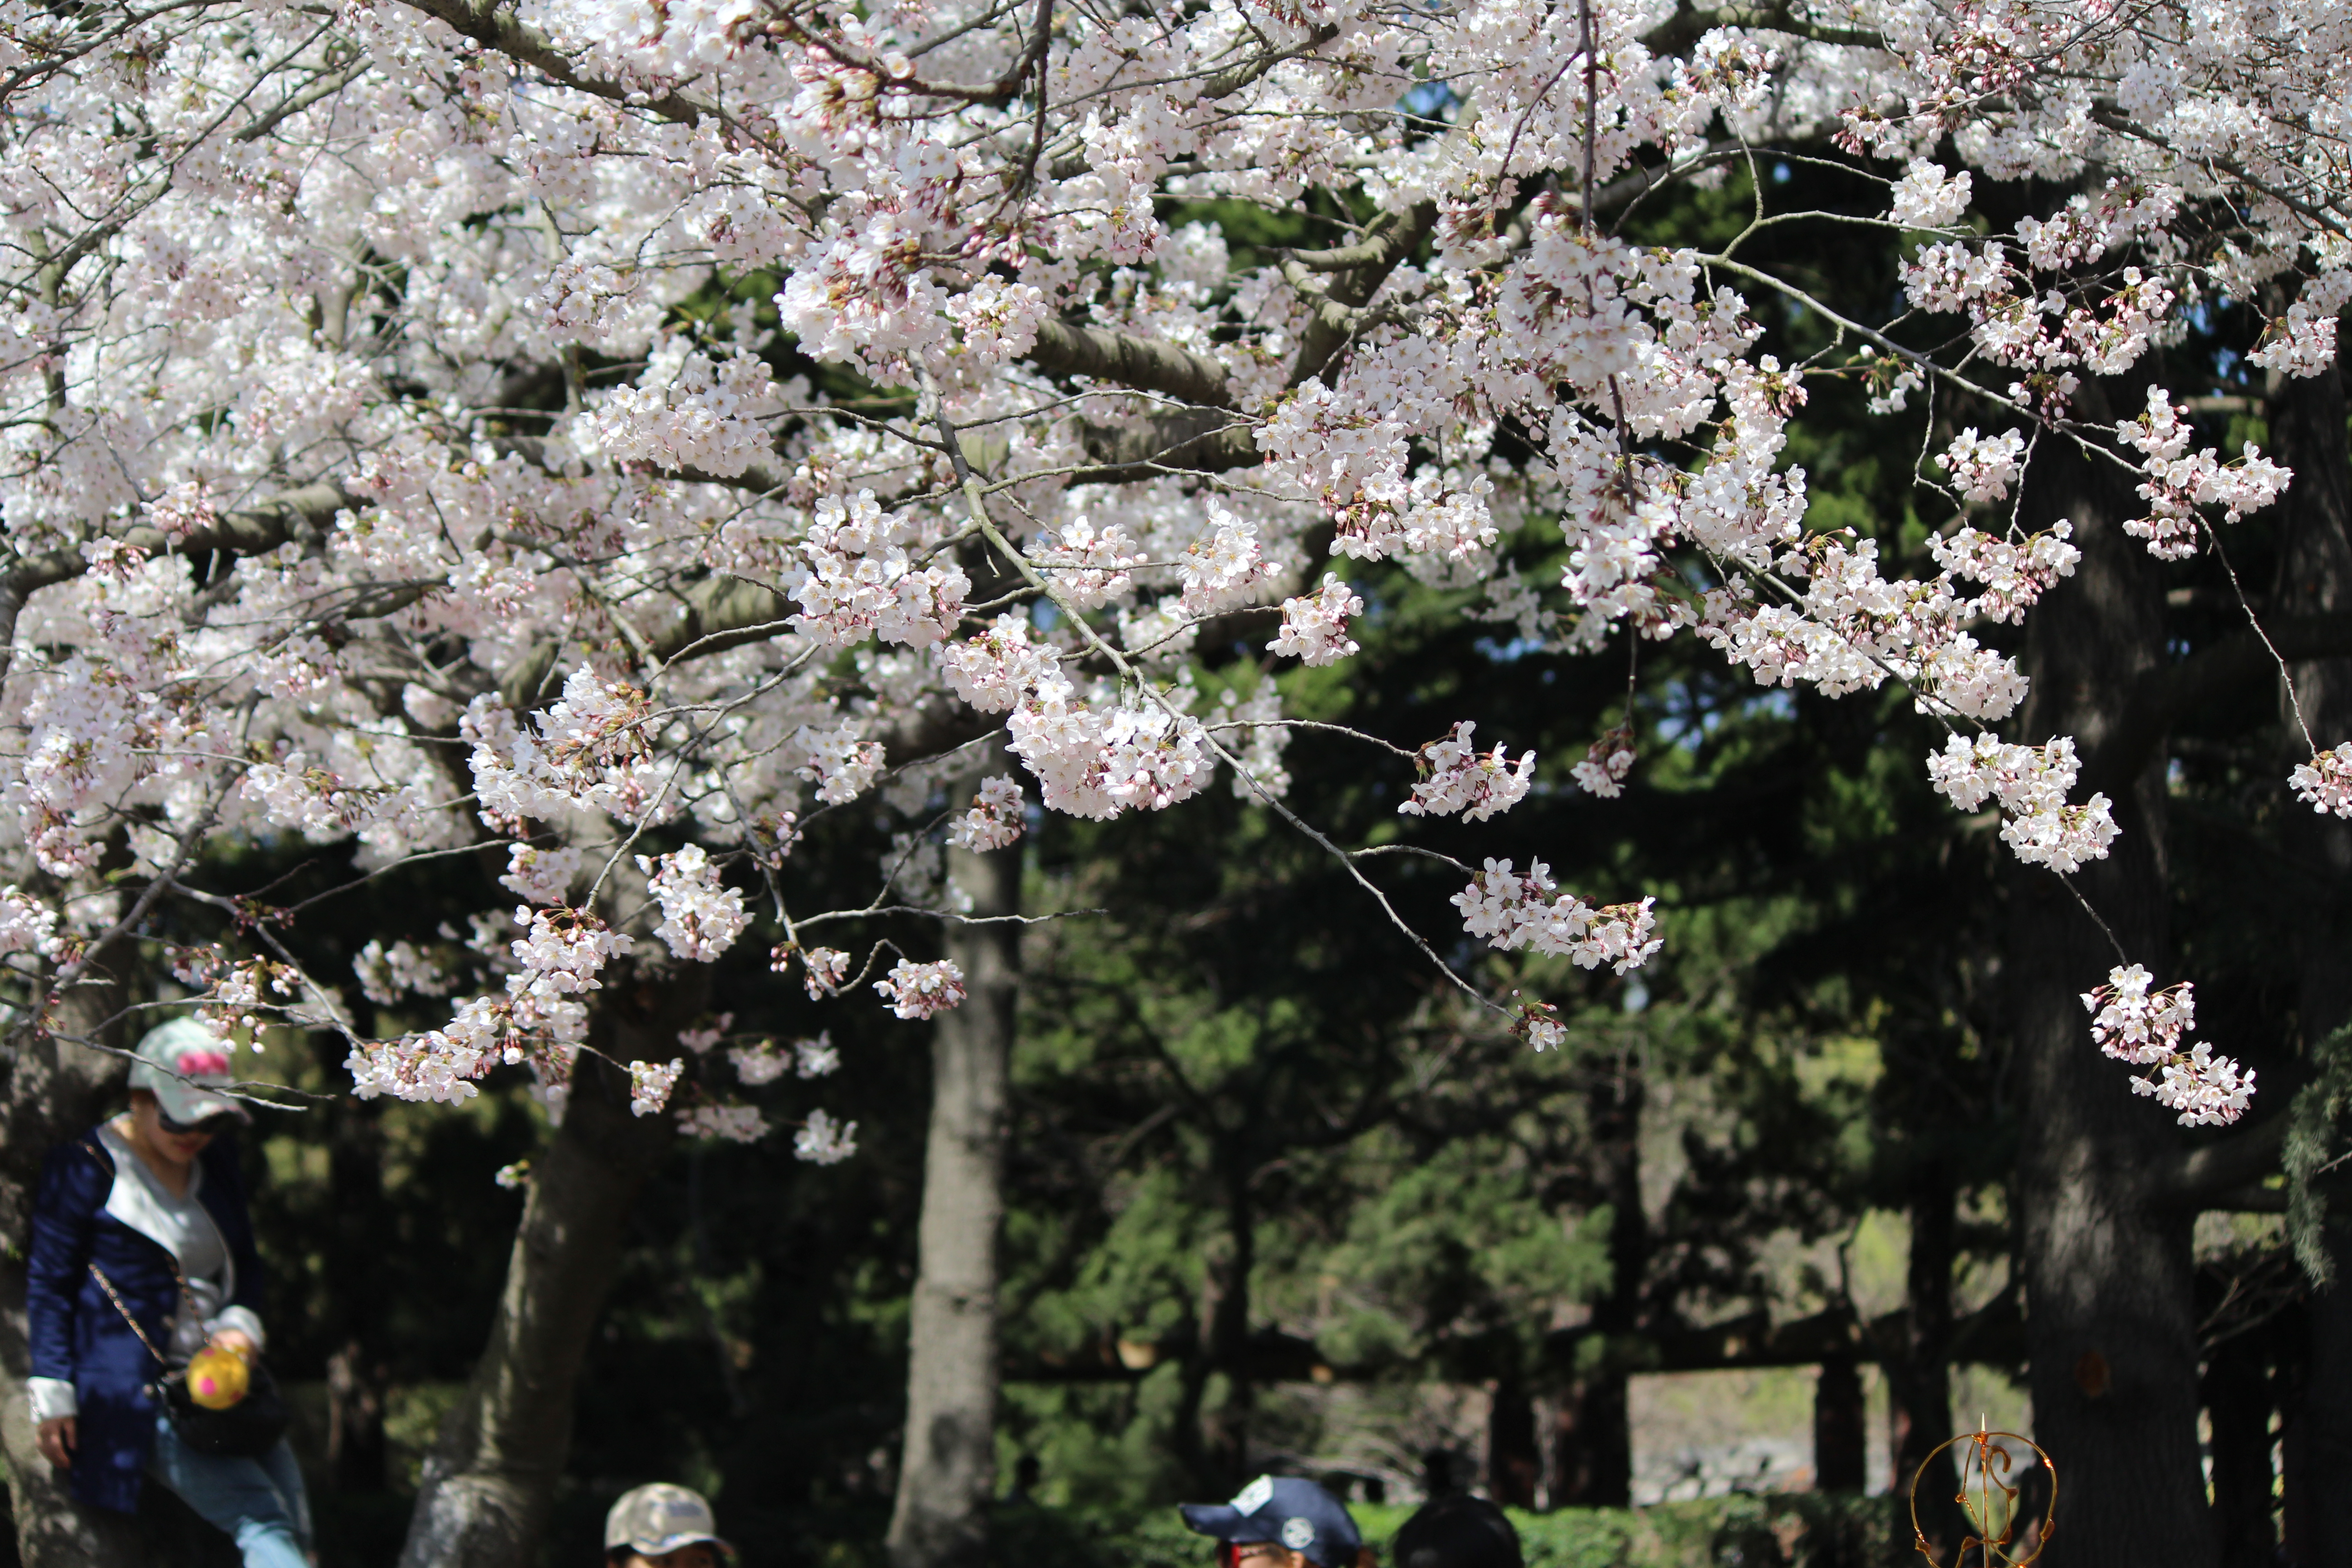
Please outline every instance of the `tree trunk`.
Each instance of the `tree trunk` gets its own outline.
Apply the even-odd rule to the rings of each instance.
[[[1536,1502],[1540,1464],[1534,1405],[1523,1379],[1514,1373],[1494,1382],[1486,1433],[1486,1481],[1488,1497],[1505,1507],[1532,1508]]]
[[[1609,1246],[1612,1274],[1609,1292],[1593,1306],[1590,1336],[1580,1343],[1574,1382],[1560,1401],[1552,1496],[1555,1506],[1629,1507],[1633,1471],[1629,1394],[1631,1339],[1640,1327],[1648,1241],[1641,1181],[1640,1131],[1644,1088],[1634,1061],[1622,1056],[1601,1072],[1587,1096],[1599,1196],[1612,1207]]]
[[[1247,1364],[1255,1237],[1250,1149],[1255,1146],[1245,1131],[1220,1140],[1216,1150],[1224,1184],[1227,1233],[1223,1251],[1211,1253],[1204,1267],[1202,1312],[1205,1334],[1200,1352],[1200,1382],[1205,1410],[1202,1419],[1202,1483],[1216,1490],[1238,1484],[1248,1468],[1249,1430],[1255,1391]],[[1222,1377],[1222,1389],[1210,1386]]]
[[[40,1167],[53,1147],[85,1131],[116,1104],[129,1069],[126,1060],[50,1037],[37,1037],[28,1029],[15,1036],[0,1057],[0,1450],[5,1450],[18,1553],[26,1568],[142,1568],[150,1561],[133,1519],[84,1507],[71,1500],[61,1477],[38,1455],[26,1379],[29,1371],[24,1262],[29,1241],[32,1204]],[[121,969],[134,960],[130,943],[93,959],[89,973],[103,977],[71,989],[55,1004],[56,1026],[63,1034],[87,1036],[122,1006],[130,992]],[[104,1031],[105,1043],[121,1049],[134,1044],[139,1024],[131,1019]]]
[[[1813,1430],[1815,1486],[1818,1490],[1862,1491],[1866,1484],[1867,1415],[1865,1392],[1855,1360],[1849,1355],[1828,1358],[1821,1363],[1815,1395]]]
[[[402,1568],[530,1568],[568,1450],[577,1373],[617,1268],[631,1208],[645,1181],[675,1142],[674,1117],[632,1115],[627,1082],[619,1070],[584,1053],[578,1059],[562,1126],[534,1167],[501,1303],[466,1397],[452,1413],[426,1465],[400,1563]],[[704,1009],[709,971],[693,965],[660,977],[621,974],[609,984],[591,1020],[591,1043],[617,1060],[667,1060],[677,1054],[677,1035]]]
[[[2213,1507],[2224,1568],[2273,1568],[2278,1540],[2273,1520],[2273,1482],[2270,1387],[2256,1334],[2241,1333],[2215,1347],[2208,1359],[2202,1391],[2210,1420]]]
[[[2283,500],[2281,565],[2272,614],[2284,616],[2352,610],[2352,452],[2347,452],[2346,402],[2340,363],[2316,377],[2281,382],[2272,400],[2273,427],[2281,459],[2295,476]],[[2294,1501],[2311,1564],[2352,1564],[2352,1489],[2341,1483],[2352,1474],[2352,1252],[2340,1192],[2331,1194],[2330,1251],[2336,1275],[2331,1287],[2315,1292],[2307,1317],[2311,1333],[2306,1378],[2294,1424],[2309,1494]],[[2289,799],[2285,805],[2290,863],[2305,868],[2308,880],[2297,901],[2310,910],[2303,921],[2298,1005],[2304,1041],[2313,1046],[2352,1019],[2352,963],[2345,957],[2352,937],[2352,826]],[[2352,738],[2352,660],[2303,662],[2290,667],[2302,714],[2318,745],[2326,749]],[[2293,762],[2303,762],[2302,736],[2284,699]]]
[[[327,1363],[326,1479],[339,1492],[371,1493],[385,1489],[387,1452],[383,1422],[387,1377],[383,1322],[383,1237],[390,1233],[383,1191],[383,1126],[381,1103],[346,1098],[312,1109],[310,1115],[326,1118],[329,1187],[333,1211],[322,1270],[328,1332],[341,1342]],[[340,1037],[322,1030],[313,1037],[316,1054],[331,1082],[338,1081],[348,1047]]]
[[[1003,1154],[1007,1133],[1010,1055],[1016,1027],[1020,927],[1009,923],[950,927],[946,950],[966,976],[967,1000],[933,1024],[934,1079],[919,1236],[919,1276],[912,1302],[907,1425],[902,1464],[887,1545],[894,1568],[978,1568],[987,1551],[987,1512],[994,1484],[994,1431],[999,1374],[997,1300]],[[984,854],[949,850],[950,882],[971,898],[975,917],[1002,917],[1018,912],[1022,853],[1017,847]]]
[[[2218,1561],[2197,1443],[2198,1366],[2189,1215],[2157,1203],[2155,1184],[2178,1143],[2170,1117],[2128,1090],[2125,1069],[2092,1047],[2080,998],[2120,962],[2144,963],[2162,977],[2167,961],[2163,762],[2160,754],[2112,791],[2121,837],[2073,880],[2115,931],[2122,959],[2060,879],[2040,868],[2011,866],[2010,995],[2022,1133],[2015,1186],[2037,1439],[2060,1468],[2059,1514],[2045,1568],[2136,1562],[2209,1568]],[[2120,528],[2135,503],[2124,481],[2060,440],[2043,441],[2029,473],[2022,511],[2032,519],[2068,518],[2084,560],[2030,617],[2025,663],[2032,688],[2022,727],[2032,739],[2072,733],[2086,759],[2098,756],[2136,680],[2164,658],[2160,582],[2146,552]]]
[[[2319,1560],[2311,1548],[2310,1513],[2315,1488],[2305,1465],[2307,1413],[2304,1394],[2308,1373],[2307,1361],[2312,1340],[2307,1300],[2290,1304],[2279,1316],[2280,1332],[2273,1341],[2272,1402],[2280,1415],[2277,1448],[2280,1491],[2280,1563],[2290,1565],[2315,1564]]]
[[[1914,1172],[1908,1211],[1910,1237],[1903,1343],[1886,1359],[1893,1457],[1891,1488],[1896,1497],[1908,1497],[1928,1457],[1953,1436],[1949,1367],[1953,1327],[1952,1279],[1956,1254],[1957,1190],[1948,1159],[1929,1155]],[[1916,1489],[1917,1519],[1941,1563],[1950,1563],[1965,1531],[1965,1519],[1953,1499],[1958,1475],[1948,1457]]]

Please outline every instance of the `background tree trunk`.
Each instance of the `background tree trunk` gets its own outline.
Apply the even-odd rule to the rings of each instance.
[[[2091,1045],[2080,998],[2120,962],[2145,963],[2166,982],[2165,773],[2160,752],[2111,789],[2121,837],[2074,880],[2123,944],[2123,960],[2062,881],[2043,868],[2011,866],[2008,969],[2022,1132],[2015,1189],[2037,1439],[2061,1468],[2060,1510],[2047,1568],[2137,1562],[2208,1568],[2218,1560],[2197,1443],[2199,1353],[2194,1316],[2189,1213],[2157,1203],[2156,1184],[2178,1144],[2171,1117],[2127,1090],[2125,1070]],[[2096,758],[2116,727],[2123,695],[2164,658],[2161,584],[2147,553],[2120,528],[2135,501],[2120,479],[2057,439],[2042,441],[2028,476],[2022,512],[2035,521],[2068,518],[2084,560],[2030,618],[2025,665],[2032,685],[2022,728],[2031,739],[2072,733],[2085,758]],[[2090,388],[2084,416],[2100,417]]]
[[[902,1464],[887,1544],[894,1568],[976,1568],[986,1555],[988,1506],[993,1495],[995,1411],[998,1391],[997,1268],[1011,1050],[1016,1026],[1020,927],[1008,924],[950,926],[946,952],[965,974],[968,1000],[933,1024],[934,1080],[919,1237],[919,1273],[912,1306],[907,1424]],[[950,882],[971,898],[974,916],[1009,916],[1018,910],[1022,853],[1018,847],[984,854],[949,850]]]
[[[1217,1156],[1222,1172],[1226,1223],[1223,1248],[1212,1246],[1204,1261],[1202,1298],[1203,1337],[1198,1350],[1194,1380],[1199,1392],[1201,1484],[1215,1491],[1237,1485],[1248,1465],[1248,1436],[1255,1391],[1247,1363],[1255,1239],[1255,1208],[1252,1184],[1254,1140],[1246,1128],[1218,1140]]]
[[[1640,1135],[1644,1087],[1637,1065],[1629,1055],[1601,1067],[1588,1094],[1596,1196],[1612,1206],[1609,1248],[1612,1274],[1609,1291],[1594,1304],[1588,1338],[1580,1342],[1574,1381],[1560,1401],[1552,1496],[1555,1506],[1623,1507],[1631,1504],[1632,1462],[1629,1391],[1631,1339],[1640,1328],[1649,1241],[1642,1190]]]
[[[328,1179],[333,1211],[322,1272],[327,1331],[341,1342],[327,1363],[326,1483],[340,1492],[370,1493],[383,1490],[387,1481],[383,1415],[387,1377],[384,1311],[387,1296],[383,1280],[383,1237],[392,1232],[383,1189],[383,1140],[381,1102],[345,1098],[310,1111],[327,1120]],[[340,1037],[322,1030],[313,1037],[314,1050],[330,1083],[341,1083],[347,1047]]]
[[[1820,1365],[1815,1396],[1813,1428],[1815,1486],[1820,1490],[1862,1491],[1866,1484],[1867,1415],[1865,1392],[1855,1359],[1848,1355],[1827,1358]]]
[[[1534,1405],[1523,1378],[1515,1373],[1494,1379],[1486,1430],[1486,1484],[1489,1499],[1505,1507],[1531,1508],[1536,1505],[1541,1464]]]
[[[1893,1457],[1891,1489],[1896,1497],[1907,1497],[1929,1455],[1953,1436],[1949,1361],[1953,1331],[1952,1277],[1957,1249],[1957,1193],[1948,1159],[1938,1155],[1924,1158],[1913,1174],[1907,1209],[1910,1229],[1904,1340],[1886,1359]],[[1952,1498],[1958,1475],[1948,1457],[1933,1483],[1920,1485],[1916,1498],[1919,1522],[1945,1563],[1965,1532],[1965,1518]]]
[[[2273,1521],[2272,1438],[2270,1433],[2271,1391],[2259,1345],[2252,1334],[2238,1334],[2210,1352],[2202,1387],[2211,1431],[2213,1507],[2224,1568],[2271,1568],[2275,1562],[2277,1539]]]
[[[143,1568],[150,1561],[133,1519],[83,1507],[69,1498],[61,1477],[38,1454],[25,1379],[29,1373],[24,1268],[36,1184],[45,1157],[61,1142],[83,1133],[121,1101],[128,1061],[26,1029],[0,1048],[0,1447],[5,1449],[18,1553],[28,1568]],[[135,954],[128,942],[96,955],[89,967],[90,981],[68,991],[56,1004],[57,1028],[63,1034],[88,1036],[122,1006],[131,993],[126,970]],[[122,1049],[135,1043],[139,1022],[129,1019],[100,1033],[107,1044]]]
[[[2283,616],[2352,610],[2352,451],[2347,451],[2347,410],[2340,362],[2320,376],[2281,381],[2273,387],[2270,412],[2280,458],[2295,475],[2283,500],[2281,573],[2270,613]],[[2315,1292],[2306,1318],[2311,1337],[2299,1410],[2291,1414],[2307,1493],[2296,1500],[2301,1547],[2314,1564],[2352,1563],[2352,1228],[2342,1223],[2347,1196],[2340,1185],[2330,1195],[2329,1248],[2336,1275],[2331,1287]],[[2352,1016],[2352,824],[2320,815],[2291,798],[2285,805],[2288,859],[2310,879],[2294,893],[2314,917],[2304,921],[2298,1008],[2305,1047],[2323,1040]],[[2352,660],[2299,662],[2290,668],[2304,720],[2323,749],[2352,739]],[[2282,705],[2293,762],[2304,761],[2302,737],[2282,692]]]
[[[534,1167],[498,1315],[466,1397],[452,1413],[425,1468],[400,1568],[531,1568],[571,1437],[576,1374],[616,1269],[631,1209],[643,1183],[675,1142],[675,1119],[667,1114],[633,1116],[626,1079],[619,1070],[584,1052],[578,1059],[562,1124]],[[677,1054],[677,1035],[704,1010],[708,969],[693,964],[669,975],[621,975],[609,983],[591,1019],[591,1043],[617,1060],[667,1060]]]

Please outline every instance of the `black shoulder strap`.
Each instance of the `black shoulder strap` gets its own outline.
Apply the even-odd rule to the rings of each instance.
[[[79,1144],[95,1159],[110,1177],[118,1173],[115,1163],[108,1153],[90,1137],[79,1140]]]

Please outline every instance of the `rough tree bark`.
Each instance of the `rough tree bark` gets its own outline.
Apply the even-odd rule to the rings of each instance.
[[[1820,1365],[1815,1396],[1813,1427],[1815,1485],[1821,1490],[1862,1491],[1866,1484],[1867,1419],[1865,1392],[1856,1360],[1851,1354],[1827,1358]]]
[[[562,1125],[532,1169],[529,1194],[491,1335],[464,1399],[449,1417],[427,1462],[400,1562],[401,1568],[531,1568],[553,1491],[568,1453],[577,1373],[619,1262],[624,1235],[637,1192],[676,1140],[670,1115],[634,1116],[625,1077],[585,1053],[579,1058]],[[591,1044],[619,1061],[667,1059],[677,1054],[677,1036],[705,1008],[708,970],[692,965],[657,978],[641,972],[609,981],[591,1018]]]
[[[386,1484],[383,1407],[386,1380],[383,1238],[390,1233],[383,1186],[383,1136],[381,1103],[345,1099],[310,1112],[326,1120],[329,1190],[333,1209],[322,1270],[328,1330],[341,1342],[328,1360],[325,1482],[339,1492],[380,1492]],[[312,1037],[317,1059],[331,1082],[338,1081],[348,1047],[340,1037],[322,1031]]]
[[[2198,1363],[2189,1212],[2164,1203],[2158,1187],[2178,1145],[2170,1117],[2126,1090],[2123,1070],[2091,1046],[2080,997],[2122,959],[2065,884],[2044,868],[2012,866],[2007,968],[2022,1133],[2015,1187],[2037,1439],[2061,1467],[2060,1508],[2046,1568],[2140,1562],[2209,1568],[2218,1560],[2197,1447]],[[2149,556],[2120,529],[2135,500],[2121,476],[2095,466],[2065,440],[2042,441],[2025,480],[2024,516],[2071,521],[2083,562],[2030,618],[2024,667],[2032,683],[2022,727],[2031,739],[2070,733],[2094,760],[2119,728],[2118,698],[2164,659],[2161,584]],[[2129,960],[2165,972],[2164,762],[2159,749],[2111,789],[2121,835],[2106,858],[2078,872],[2074,883],[2109,924]]]
[[[1007,1133],[1010,1055],[1016,1025],[1020,927],[1009,922],[950,927],[946,953],[965,973],[968,1000],[933,1024],[934,1081],[919,1237],[919,1275],[912,1305],[907,1427],[900,1475],[887,1545],[894,1568],[978,1568],[987,1551],[987,1510],[993,1494],[995,1413],[999,1381],[997,1297],[1003,1154]],[[950,882],[971,897],[975,918],[1017,914],[1022,857],[1018,847],[984,854],[949,850]]]
[[[1523,1376],[1513,1371],[1493,1381],[1486,1432],[1486,1474],[1488,1497],[1504,1507],[1532,1508],[1537,1504],[1541,1466],[1534,1403]]]
[[[1644,1088],[1637,1065],[1628,1057],[1601,1070],[1588,1094],[1596,1194],[1612,1211],[1609,1240],[1612,1280],[1608,1293],[1593,1305],[1590,1336],[1580,1342],[1575,1380],[1559,1402],[1552,1498],[1553,1506],[1622,1507],[1630,1505],[1632,1475],[1629,1388],[1632,1340],[1640,1328],[1648,1241],[1641,1181],[1640,1132]]]
[[[1217,1142],[1216,1156],[1223,1190],[1226,1222],[1223,1248],[1212,1247],[1204,1263],[1202,1295],[1203,1334],[1191,1375],[1195,1411],[1207,1407],[1199,1423],[1202,1484],[1222,1489],[1239,1483],[1248,1465],[1249,1430],[1255,1388],[1247,1363],[1255,1260],[1254,1141],[1247,1127]],[[1222,1373],[1223,1390],[1210,1399],[1212,1382]]]
[[[2273,1521],[2272,1439],[2270,1434],[2271,1395],[2261,1347],[2253,1334],[2239,1334],[2210,1352],[2201,1387],[2210,1428],[2212,1503],[2224,1568],[2271,1568],[2276,1559],[2277,1538]]]
[[[0,1448],[5,1448],[18,1551],[26,1568],[143,1568],[148,1561],[136,1521],[79,1505],[38,1451],[25,1380],[29,1372],[24,1269],[34,1193],[41,1164],[52,1147],[96,1123],[118,1100],[129,1068],[125,1059],[34,1034],[28,1029],[14,1035],[0,1050]],[[68,991],[56,1002],[57,1027],[63,1033],[86,1037],[121,1008],[128,994],[123,967],[133,961],[129,943],[93,960],[89,981]],[[131,1022],[101,1032],[106,1043],[121,1049],[134,1043]]]
[[[2320,376],[2282,382],[2274,390],[2271,410],[2274,443],[2295,476],[2283,501],[2280,574],[2272,613],[2291,616],[2352,610],[2352,452],[2347,451],[2347,408],[2340,363]],[[2333,1286],[2315,1293],[2307,1317],[2311,1334],[2301,1411],[2288,1413],[2307,1485],[2295,1508],[2303,1560],[2315,1564],[2352,1564],[2352,1489],[2340,1483],[2352,1474],[2352,1228],[2342,1223],[2347,1194],[2331,1194],[2330,1250],[2336,1271]],[[2305,1045],[2316,1044],[2352,1018],[2352,962],[2346,957],[2352,936],[2352,825],[2290,802],[2286,808],[2288,858],[2309,879],[2301,900],[2313,917],[2303,921],[2298,1009]],[[2290,667],[2303,716],[2323,748],[2352,739],[2352,659],[2299,661]],[[2291,708],[2284,714],[2295,762],[2303,759]]]

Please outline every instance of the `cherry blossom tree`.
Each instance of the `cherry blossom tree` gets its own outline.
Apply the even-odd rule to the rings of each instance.
[[[1845,693],[1900,681],[1950,737],[1922,766],[1961,812],[1994,811],[2013,854],[2107,949],[2056,1030],[2183,1124],[2234,1121],[2256,1090],[2222,1042],[2192,1040],[2193,977],[2165,973],[2159,935],[2103,912],[2094,873],[2133,833],[2082,737],[2029,713],[2030,670],[1983,639],[2063,595],[2095,547],[2051,486],[2104,487],[2139,578],[2210,551],[2293,482],[2287,467],[2207,443],[2161,373],[2161,349],[2196,312],[2252,302],[2271,319],[2252,362],[2289,378],[2331,370],[2352,274],[2340,110],[2352,17],[2335,5],[1858,0],[1693,10],[1664,0],[1053,4],[415,0],[291,8],[226,0],[57,7],[0,0],[0,395],[3,794],[17,826],[0,926],[25,1040],[100,1038],[60,1005],[165,904],[217,911],[236,937],[172,959],[225,1037],[279,1019],[345,1036],[354,1093],[459,1101],[495,1066],[528,1067],[559,1109],[583,1061],[609,1060],[636,1121],[756,1136],[762,1119],[729,1097],[672,1106],[688,1055],[649,1026],[601,1024],[617,970],[679,977],[747,939],[814,994],[928,1019],[963,1002],[970,975],[876,943],[866,924],[908,907],[968,921],[927,866],[1012,843],[1030,805],[1090,817],[1171,809],[1223,781],[1316,842],[1384,906],[1376,847],[1338,844],[1284,804],[1288,720],[1269,670],[1348,664],[1356,563],[1391,560],[1537,646],[1601,657],[1692,636],[1768,685]],[[1462,874],[1460,933],[1399,929],[1400,942],[1542,1049],[1559,1030],[1541,998],[1486,996],[1439,955],[1461,938],[1627,972],[1658,942],[1643,889],[1560,889],[1507,821],[1533,761],[1475,750],[1466,722],[1423,745],[1408,814],[1478,819],[1496,853]],[[508,866],[457,973],[387,950],[357,976],[310,973],[210,849],[257,837],[345,846],[356,878],[494,844]],[[1915,469],[1939,528],[1930,576],[1888,575],[1874,539],[1811,522],[1789,433],[1830,378],[1864,383],[1882,412],[1937,400],[1973,423]],[[1865,321],[1748,258],[1750,237],[1786,224],[1865,231],[1905,250],[1899,311]],[[874,796],[909,819],[862,906],[810,908],[792,854],[824,816]],[[1752,223],[1715,251],[1628,237],[1654,192],[1739,174],[1755,194]],[[1833,160],[1885,189],[1872,214],[1775,210],[1759,158]],[[2309,811],[2352,815],[2352,741],[2297,714],[2299,752],[2276,781]],[[1219,224],[1217,203],[1318,213],[1332,244],[1260,254]],[[373,1038],[344,1001],[352,984],[448,998],[437,1027]],[[2347,648],[2336,606],[2249,634],[2277,668]],[[1766,305],[1830,321],[1837,350],[1787,364],[1759,348]],[[1559,526],[1570,563],[1557,581],[1527,577],[1504,542],[1534,518]],[[1605,797],[1640,766],[1631,735],[1607,734],[1574,776]],[[811,1158],[840,1157],[854,1136],[817,1110],[798,1131]]]

